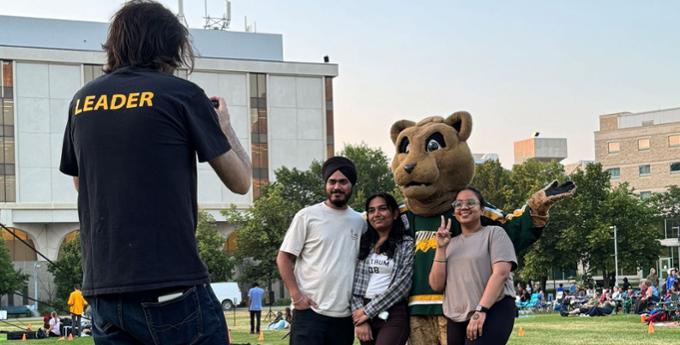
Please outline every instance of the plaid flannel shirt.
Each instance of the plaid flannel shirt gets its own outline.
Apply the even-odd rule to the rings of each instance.
[[[355,270],[351,304],[352,313],[359,308],[363,308],[365,313],[369,318],[373,318],[383,311],[385,311],[397,303],[407,298],[409,294],[412,280],[414,256],[415,252],[414,241],[412,237],[405,235],[402,242],[395,248],[394,259],[395,266],[392,272],[389,287],[381,294],[372,299],[368,304],[364,305],[364,297],[371,275],[369,271],[366,259],[359,261]]]

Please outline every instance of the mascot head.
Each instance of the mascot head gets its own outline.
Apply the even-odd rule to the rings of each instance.
[[[396,153],[393,159],[391,166],[395,181],[405,197],[408,208],[416,214],[424,216],[438,215],[450,210],[454,195],[469,184],[473,178],[475,166],[474,160],[466,141],[471,134],[472,122],[470,114],[466,112],[457,112],[446,118],[435,116],[426,118],[417,123],[406,120],[401,120],[392,125],[391,132],[391,138],[396,148]]]

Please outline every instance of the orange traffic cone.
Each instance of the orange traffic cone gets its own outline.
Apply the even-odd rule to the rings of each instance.
[[[73,335],[71,334],[69,334],[68,339],[68,341],[73,341]]]
[[[651,334],[655,332],[654,326],[653,322],[650,322],[648,328],[648,334]]]
[[[264,336],[264,332],[262,331],[260,331],[258,339],[258,341],[263,341],[265,340]]]
[[[645,323],[646,321],[646,314],[641,314],[640,317],[640,321],[641,323]]]
[[[521,326],[520,325],[518,332],[518,336],[520,337],[524,337],[525,335],[525,331],[523,327]]]
[[[25,342],[26,340],[27,342],[26,333],[24,333],[22,334],[22,338],[21,340]]]

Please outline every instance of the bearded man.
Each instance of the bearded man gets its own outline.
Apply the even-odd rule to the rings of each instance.
[[[354,271],[358,253],[361,236],[366,229],[366,222],[360,214],[347,205],[357,178],[356,168],[349,159],[342,157],[331,157],[323,164],[322,169],[327,199],[320,203],[303,208],[295,216],[285,236],[277,258],[277,263],[282,280],[290,293],[294,309],[291,331],[291,344],[306,345],[352,345],[354,340],[354,327],[351,315],[350,302]]]

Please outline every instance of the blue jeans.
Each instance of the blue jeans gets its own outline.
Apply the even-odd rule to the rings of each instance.
[[[168,301],[158,302],[158,296],[168,294],[172,289],[158,290],[130,293],[95,296],[88,299],[92,307],[93,315],[93,336],[95,344],[101,345],[118,344],[228,344],[227,327],[221,305],[215,296],[209,284],[201,284],[185,290],[180,296]]]

